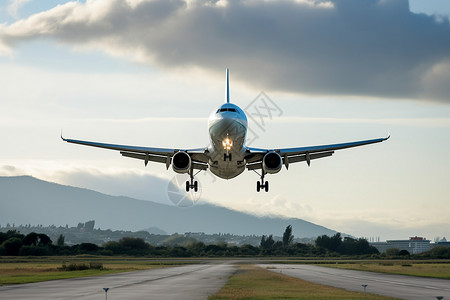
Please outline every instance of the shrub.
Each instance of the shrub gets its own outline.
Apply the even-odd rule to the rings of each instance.
[[[410,256],[410,255],[409,251],[405,250],[400,250],[398,254],[398,255],[403,256]]]
[[[61,267],[60,270],[65,271],[74,271],[87,270],[92,269],[101,270],[103,269],[103,265],[102,263],[94,262],[90,262],[89,264],[83,263],[71,263],[67,265],[64,262]]]
[[[89,268],[92,269],[102,270],[103,268],[103,264],[98,262],[90,262],[89,264]]]
[[[20,248],[19,255],[24,256],[46,256],[51,255],[53,254],[51,250],[47,247],[41,246],[29,246],[25,245]]]

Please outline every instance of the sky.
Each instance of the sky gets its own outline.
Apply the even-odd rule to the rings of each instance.
[[[177,148],[205,147],[208,143],[207,118],[224,101],[225,69],[230,68],[230,100],[248,112],[251,146],[275,148],[335,143],[390,136],[388,142],[335,152],[332,157],[313,161],[310,167],[301,162],[266,178],[270,183],[270,193],[256,193],[257,174],[247,171],[232,180],[219,179],[207,172],[196,175],[201,185],[200,202],[206,202],[260,215],[276,215],[299,218],[359,237],[401,239],[418,235],[433,240],[438,237],[450,237],[450,157],[450,5],[448,1],[394,0],[286,0],[280,1],[232,0],[90,0],[86,1],[8,0],[0,3],[0,176],[28,175],[58,183],[88,188],[112,195],[122,195],[174,205],[167,192],[169,181],[184,182],[170,168],[150,162],[146,168],[141,161],[125,158],[116,152],[68,144],[60,141],[61,130],[65,137],[121,144]],[[273,115],[255,116],[255,109],[261,106],[261,94],[275,109]]]

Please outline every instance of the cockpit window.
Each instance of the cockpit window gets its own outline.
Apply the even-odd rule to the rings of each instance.
[[[230,112],[236,112],[238,111],[234,108],[222,108],[218,109],[216,113],[229,111]]]

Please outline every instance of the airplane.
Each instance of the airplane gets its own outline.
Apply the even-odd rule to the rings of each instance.
[[[229,70],[226,68],[226,84],[225,103],[211,113],[208,122],[210,144],[205,147],[191,149],[181,148],[158,148],[101,143],[81,140],[66,139],[60,134],[63,141],[70,143],[102,148],[120,151],[121,156],[136,159],[143,160],[146,167],[149,161],[164,164],[168,170],[171,164],[174,172],[181,174],[187,174],[191,177],[186,183],[186,193],[191,190],[198,191],[198,182],[193,179],[200,172],[209,169],[215,175],[223,179],[231,179],[241,174],[245,169],[256,172],[261,178],[257,182],[257,193],[262,190],[269,191],[269,182],[264,180],[267,174],[275,174],[281,171],[283,164],[287,170],[290,164],[304,161],[310,166],[312,160],[332,156],[334,151],[354,147],[382,142],[390,138],[390,136],[374,139],[336,144],[288,148],[255,148],[246,146],[246,142],[248,123],[245,112],[238,106],[230,102],[229,83]]]

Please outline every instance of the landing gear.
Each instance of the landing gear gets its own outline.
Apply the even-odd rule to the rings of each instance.
[[[191,190],[189,189],[194,189],[194,192],[197,192],[198,190],[198,182],[196,181],[194,181],[194,177],[193,170],[189,171],[190,179],[189,181],[186,181],[186,192],[188,192]]]
[[[194,189],[195,192],[199,191],[198,190],[198,182],[196,181],[192,181],[192,179],[190,183],[190,181],[186,181],[186,192],[188,192],[191,190],[189,189]]]
[[[232,159],[232,154],[230,153],[228,154],[224,153],[224,161],[227,161],[227,158],[230,162]]]
[[[268,181],[264,181],[264,171],[261,176],[260,182],[259,180],[257,183],[257,192],[260,192],[261,189],[264,189],[266,193],[267,191],[268,193],[269,187],[269,183]]]

